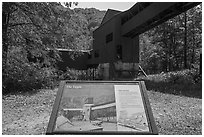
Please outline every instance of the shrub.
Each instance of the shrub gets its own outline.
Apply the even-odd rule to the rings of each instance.
[[[199,75],[199,74],[196,70],[192,69],[192,70],[187,69],[187,70],[178,71],[174,72],[162,73],[161,74],[149,75],[148,78],[144,78],[144,79],[149,80],[156,82],[163,82],[177,84],[193,84],[197,83],[201,81],[201,75]]]
[[[93,79],[92,75],[93,75],[91,71],[89,70],[77,70],[69,68],[68,67],[66,72],[60,72],[59,77],[60,80],[91,80]]]
[[[29,91],[34,89],[45,88],[52,86],[53,86],[55,78],[56,78],[56,71],[55,69],[51,67],[43,68],[41,64],[39,63],[31,63],[26,60],[24,55],[22,54],[18,54],[15,51],[15,54],[11,54],[9,55],[6,68],[7,68],[5,74],[3,74],[3,80],[2,85],[3,83],[3,93],[16,92],[20,92]]]
[[[185,70],[173,72],[164,73],[152,75],[150,75],[146,78],[138,78],[138,80],[144,80],[146,84],[148,90],[153,90],[166,93],[176,94],[189,96],[193,97],[197,97],[201,98],[202,96],[202,78],[200,74],[196,70],[192,69],[193,70]]]

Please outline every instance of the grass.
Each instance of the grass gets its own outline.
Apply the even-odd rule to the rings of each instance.
[[[8,95],[4,95],[2,101],[2,133],[5,135],[27,135],[31,134],[34,135],[45,134],[52,109],[56,95],[57,89],[53,90],[42,90],[34,94],[29,94],[27,93],[15,95],[13,94]],[[203,133],[201,133],[202,121],[202,100],[197,98],[192,98],[181,96],[157,92],[150,90],[148,94],[156,124],[158,128],[159,134],[165,135],[176,134],[190,134],[199,135]]]
[[[179,95],[191,97],[202,98],[202,79],[198,73],[193,70],[182,70],[184,71],[171,72],[158,74],[152,75],[147,76],[149,77],[140,77],[136,79],[145,81],[146,86],[148,90],[151,90],[163,93],[167,93],[177,95]]]

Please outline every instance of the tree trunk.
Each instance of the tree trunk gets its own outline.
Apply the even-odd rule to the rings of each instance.
[[[172,39],[172,43],[173,47],[172,45],[173,59],[173,71],[177,70],[178,69],[178,65],[176,53],[176,45],[175,41],[176,37],[175,39],[175,35],[173,32]]]
[[[171,51],[172,43],[169,44],[169,50],[168,48],[169,52],[169,63],[168,61],[169,65],[169,71],[172,71],[172,67],[171,63],[172,65],[171,61],[172,63],[171,54],[172,54]]]
[[[165,46],[165,52],[166,50],[165,58],[165,62],[166,72],[170,71],[169,70],[169,54],[167,48],[168,48],[167,41],[167,36],[166,32],[167,34],[166,30],[167,32],[166,27],[166,23],[163,24],[163,31],[164,31],[163,35],[164,33],[163,38],[163,42]]]
[[[200,64],[199,69],[200,67],[199,72],[200,76],[202,73],[202,53],[200,53]]]
[[[194,27],[195,19],[193,17],[193,25],[192,23],[193,27],[192,33],[193,37],[192,35],[193,40],[192,49],[191,64],[191,65],[194,64],[195,56],[195,46],[194,48],[195,44],[195,31],[194,33],[195,29],[195,25]]]
[[[4,7],[3,9],[2,14],[2,71],[3,75],[2,73],[3,79],[4,79],[6,67],[7,60],[8,48],[8,34],[6,33],[8,33],[7,29],[8,31],[9,16],[10,16],[8,11],[9,9],[8,3],[4,4],[4,6],[5,6],[7,11],[6,12]]]
[[[185,27],[184,34],[184,69],[187,69],[187,15],[185,11],[184,18],[184,29]]]

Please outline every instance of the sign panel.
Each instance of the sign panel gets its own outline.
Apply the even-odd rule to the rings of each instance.
[[[145,132],[149,132],[149,129],[146,114],[145,116],[145,111],[143,103],[142,98],[140,91],[139,85],[115,85],[115,94],[116,100],[117,118],[117,125],[118,131],[128,131]]]
[[[101,81],[94,81],[90,82],[84,81],[79,82],[75,81],[62,81],[60,86],[55,102],[48,126],[47,134],[82,134],[86,133],[91,134],[158,134],[153,117],[151,110],[145,90],[144,83],[140,82],[129,82],[113,81],[115,82],[107,81],[109,82]]]

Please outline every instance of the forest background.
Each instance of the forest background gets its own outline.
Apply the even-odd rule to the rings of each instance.
[[[30,91],[36,89],[52,87],[56,81],[65,78],[63,74],[57,69],[56,62],[60,60],[59,52],[55,48],[60,48],[71,49],[76,51],[83,50],[88,50],[92,49],[93,31],[100,26],[100,24],[106,12],[91,8],[84,9],[80,8],[70,9],[71,4],[78,4],[76,3],[64,3],[64,6],[60,3],[42,3],[38,2],[20,3],[13,2],[5,3],[5,1],[2,5],[2,51],[3,55],[2,76],[3,93]],[[194,83],[201,81],[200,73],[197,71],[201,65],[200,59],[202,44],[202,4],[201,4],[177,16],[154,28],[140,35],[140,64],[147,74],[160,74],[172,72],[182,72],[178,75],[190,75]],[[77,76],[78,71],[72,70],[68,68],[66,75],[66,79],[72,79],[73,75]],[[77,52],[73,52],[72,57],[79,56]],[[173,76],[173,82],[178,77]]]

